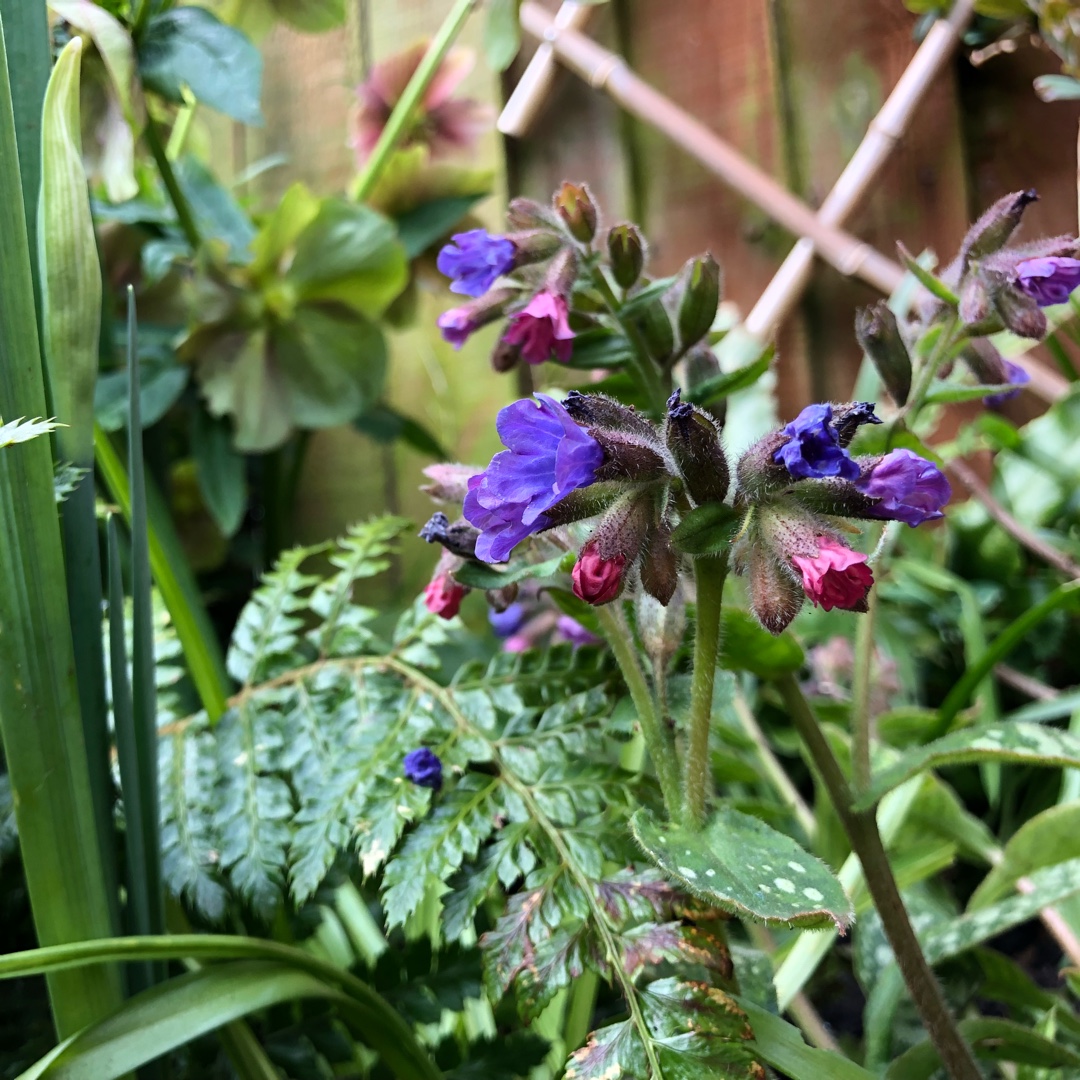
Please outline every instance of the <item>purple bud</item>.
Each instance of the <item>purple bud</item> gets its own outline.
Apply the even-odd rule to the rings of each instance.
[[[859,467],[841,445],[839,435],[833,423],[833,410],[830,404],[813,404],[805,408],[794,421],[785,426],[783,433],[788,439],[773,455],[774,460],[783,464],[792,477],[799,479],[813,479],[837,476],[852,481],[859,476]]]
[[[438,756],[425,746],[411,751],[404,758],[403,766],[406,779],[416,785],[438,791],[442,785],[442,764]]]
[[[1041,308],[1066,303],[1072,292],[1080,283],[1080,259],[1065,257],[1047,257],[1024,260],[1016,265],[1016,283],[1021,290],[1036,301]]]
[[[1020,392],[1020,388],[1030,383],[1030,376],[1026,370],[1009,360],[1005,360],[1006,377],[1005,381],[1017,388],[1016,389],[988,396],[983,399],[983,403],[992,407],[997,407],[1016,397]]]
[[[497,278],[509,272],[514,267],[515,249],[514,243],[504,237],[492,235],[482,228],[454,235],[453,242],[443,247],[437,258],[437,266],[440,272],[453,279],[450,288],[452,292],[478,298],[488,291]]]
[[[887,454],[855,481],[855,487],[869,498],[880,500],[868,511],[872,516],[904,522],[912,527],[944,516],[941,509],[951,498],[951,487],[946,477],[936,465],[907,449],[896,449]]]
[[[600,644],[602,640],[569,615],[559,615],[556,624],[556,631],[567,642],[575,646]]]
[[[502,317],[508,305],[518,294],[513,289],[498,289],[486,294],[467,304],[448,310],[438,317],[437,323],[445,340],[458,350],[472,334],[481,327]]]
[[[497,636],[505,639],[514,634],[523,624],[527,614],[524,606],[520,603],[513,603],[500,612],[490,608],[488,614],[489,623]]]

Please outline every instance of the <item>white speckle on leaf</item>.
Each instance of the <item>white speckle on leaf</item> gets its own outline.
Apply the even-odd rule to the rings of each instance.
[[[788,893],[793,893],[795,890],[795,886],[790,880],[783,878],[778,878],[774,880],[774,882],[777,888],[783,892]]]
[[[688,867],[680,866],[677,869],[680,874],[689,879],[693,880],[697,878],[697,872]]]
[[[820,903],[824,898],[822,893],[813,887],[803,889],[803,895],[813,902]]]
[[[362,860],[363,873],[365,877],[369,876],[377,870],[387,855],[380,839],[376,838],[368,851],[363,855]]]
[[[772,892],[772,888],[762,883],[758,883],[758,888],[763,892],[767,894]]]
[[[706,876],[711,878],[715,876],[715,869],[710,868],[706,870]]]
[[[803,874],[807,872],[805,867],[798,863],[794,861],[789,861],[787,866],[796,872]]]
[[[773,868],[770,864],[764,863],[761,868],[767,872],[771,872]]]
[[[248,752],[243,750],[234,760],[234,765],[238,767],[243,767],[246,763],[248,759]]]

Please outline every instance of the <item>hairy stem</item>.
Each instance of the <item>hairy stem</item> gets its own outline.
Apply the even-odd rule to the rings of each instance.
[[[864,618],[858,621],[856,633],[851,710],[853,779],[856,791],[860,793],[869,786],[871,779],[871,737],[870,696],[874,626],[878,591],[873,588],[868,599],[868,609]]]
[[[711,774],[709,751],[709,739],[715,674],[719,645],[723,590],[727,569],[727,558],[713,559],[704,557],[694,560],[696,588],[697,592],[694,657],[688,725],[688,740],[685,770],[685,800],[682,814],[687,824],[701,828],[705,821]]]
[[[855,852],[862,865],[867,885],[896,958],[899,969],[927,1031],[951,1080],[979,1080],[981,1074],[949,1011],[940,987],[922,951],[903,903],[877,827],[874,809],[858,813],[852,810],[852,796],[847,781],[833,752],[794,676],[789,673],[776,682],[793,722],[808,750]]]
[[[596,608],[601,626],[616,658],[637,712],[646,744],[654,763],[666,807],[670,815],[675,815],[680,805],[679,771],[671,736],[664,725],[632,642],[629,629],[618,607],[613,604]]]
[[[463,28],[472,11],[479,5],[480,0],[457,0],[432,40],[428,49],[393,110],[356,183],[353,196],[360,202],[371,195],[394,151],[407,133],[416,111],[449,50]]]

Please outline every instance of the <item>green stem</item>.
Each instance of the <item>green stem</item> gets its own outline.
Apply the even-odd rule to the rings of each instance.
[[[151,12],[151,4],[150,0],[138,0],[136,13],[132,28],[132,37],[137,41],[148,23]]]
[[[922,951],[901,898],[877,825],[874,809],[857,813],[852,808],[852,796],[846,778],[795,677],[790,672],[776,682],[793,722],[819,773],[854,851],[862,865],[867,885],[907,987],[929,1035],[951,1080],[979,1080],[981,1074],[949,1011],[940,987]]]
[[[592,1028],[592,1020],[597,998],[600,980],[596,971],[588,967],[572,984],[563,1029],[563,1039],[567,1055],[582,1046]]]
[[[872,589],[868,601],[868,609],[864,618],[858,621],[856,634],[851,712],[853,775],[856,792],[861,793],[870,785],[871,777],[871,721],[869,704],[873,656],[874,628],[878,590]]]
[[[664,726],[631,640],[629,629],[619,610],[610,604],[596,609],[597,616],[621,670],[637,712],[646,744],[654,763],[666,807],[670,815],[675,816],[680,805],[679,770],[670,733]]]
[[[943,325],[940,336],[930,356],[919,371],[906,404],[894,421],[890,425],[888,433],[890,447],[893,433],[898,426],[905,425],[908,419],[914,422],[922,408],[924,401],[941,366],[951,354],[951,350],[957,341],[957,332],[960,326],[958,315],[954,314]]]
[[[428,49],[393,110],[379,139],[356,182],[354,194],[357,201],[363,201],[370,196],[397,146],[407,133],[415,113],[446,55],[472,12],[479,4],[479,0],[457,0],[433,39]]]
[[[168,157],[155,121],[148,115],[143,134],[175,210],[180,227],[192,251],[200,250],[201,238],[189,204],[181,189],[171,162]]]
[[[685,775],[685,799],[683,815],[688,825],[701,828],[705,821],[711,774],[709,740],[715,673],[719,647],[723,589],[727,571],[727,560],[702,557],[694,561],[697,597],[696,602],[695,642],[688,730],[688,740]]]

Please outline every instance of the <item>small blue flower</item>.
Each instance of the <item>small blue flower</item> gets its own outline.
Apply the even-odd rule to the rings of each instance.
[[[536,400],[522,399],[500,410],[496,427],[507,450],[496,454],[485,471],[470,478],[463,508],[464,517],[482,532],[476,543],[476,558],[486,562],[504,562],[518,542],[547,527],[549,520],[544,513],[573,491],[592,484],[605,456],[599,442],[578,425],[562,405],[546,395],[536,394]]]
[[[907,449],[895,449],[885,456],[868,472],[855,481],[855,487],[869,497],[878,500],[870,512],[876,517],[902,521],[914,528],[925,521],[943,518],[942,508],[951,498],[951,487],[946,477],[936,465]]]
[[[522,603],[512,603],[502,611],[498,612],[493,609],[489,609],[488,616],[489,622],[495,634],[500,638],[508,638],[518,630],[526,619],[527,611]]]
[[[1026,370],[1009,360],[1004,360],[1007,377],[1007,382],[1017,389],[1002,392],[997,394],[989,395],[982,400],[984,404],[993,407],[999,406],[1018,396],[1020,388],[1030,383],[1030,376]]]
[[[805,407],[797,418],[782,430],[789,438],[773,455],[774,459],[784,465],[792,476],[798,479],[837,477],[853,481],[860,475],[859,467],[840,443],[839,436],[832,423],[833,413],[830,404],[815,404]]]
[[[403,766],[406,779],[419,786],[428,788],[438,791],[442,785],[442,763],[438,756],[425,746],[411,751],[405,756]]]
[[[437,266],[440,272],[453,280],[450,288],[452,292],[477,297],[488,291],[497,278],[513,269],[516,250],[514,243],[505,237],[492,235],[482,228],[454,235],[453,242],[443,247],[437,258]]]
[[[1072,292],[1080,283],[1080,260],[1060,255],[1023,260],[1016,265],[1016,283],[1021,290],[1036,301],[1040,308],[1067,303]]]

